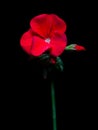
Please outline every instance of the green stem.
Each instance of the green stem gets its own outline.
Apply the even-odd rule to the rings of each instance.
[[[56,105],[55,96],[54,83],[52,81],[51,86],[51,93],[52,105],[52,112],[53,124],[53,130],[57,130],[56,117]]]

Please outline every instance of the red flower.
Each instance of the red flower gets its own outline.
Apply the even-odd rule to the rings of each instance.
[[[45,52],[45,51],[49,50],[50,54],[53,56],[58,56],[63,52],[65,48],[67,43],[67,39],[65,34],[64,33],[66,30],[66,25],[64,21],[56,15],[54,14],[42,14],[40,15],[39,15],[33,18],[30,22],[30,29],[22,35],[21,39],[20,40],[21,47],[29,54],[35,56],[39,56]]]

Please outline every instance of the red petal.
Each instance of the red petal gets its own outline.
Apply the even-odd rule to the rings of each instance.
[[[76,44],[75,49],[78,51],[86,50],[83,46],[77,45]]]
[[[50,44],[46,43],[44,39],[40,38],[41,37],[34,36],[33,39],[33,43],[31,51],[31,54],[35,56],[39,56],[43,53],[50,48]]]
[[[22,36],[20,40],[20,44],[23,49],[29,54],[31,53],[32,42],[32,38],[33,36],[31,32],[31,30],[30,30],[26,32],[22,35]]]
[[[49,37],[47,35],[49,34],[51,26],[51,20],[48,14],[43,14],[39,15],[35,17],[30,21],[30,25],[32,29],[32,31],[41,36],[45,38],[45,37]]]
[[[67,39],[65,34],[61,35],[57,35],[54,37],[53,38],[52,40],[51,38],[51,50],[50,51],[51,55],[55,56],[59,56],[64,50],[67,44]]]
[[[60,18],[56,15],[55,14],[51,14],[52,19],[53,23],[52,28],[53,26],[52,30],[53,28],[52,33],[54,33],[63,34],[66,30],[67,26],[65,22]]]

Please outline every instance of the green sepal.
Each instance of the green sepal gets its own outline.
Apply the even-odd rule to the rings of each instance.
[[[42,60],[46,60],[50,58],[49,54],[42,54],[42,55],[38,57],[40,61],[41,60],[42,62]]]
[[[57,57],[56,60],[56,64],[55,65],[58,70],[63,71],[64,70],[64,66],[63,62],[60,57]]]
[[[75,48],[76,44],[71,44],[67,46],[66,46],[65,50],[75,50]]]

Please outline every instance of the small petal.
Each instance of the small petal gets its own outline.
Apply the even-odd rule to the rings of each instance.
[[[20,44],[23,49],[24,50],[29,54],[31,54],[31,49],[33,40],[32,42],[32,39],[33,35],[30,29],[29,31],[25,32],[22,36],[20,40]]]
[[[66,44],[67,46],[67,39],[65,34],[61,35],[57,35],[54,37],[53,38],[51,41],[51,50],[50,51],[51,55],[56,56],[56,57],[60,55],[62,55],[60,54],[64,51]]]
[[[31,19],[33,20],[30,21],[30,25],[33,32],[40,36],[44,38],[47,37],[48,33],[49,34],[51,26],[51,20],[49,15],[47,14],[43,14],[39,15]]]
[[[65,22],[63,22],[65,21],[61,19],[61,18],[54,14],[51,14],[52,20],[53,21],[52,28],[52,32],[50,33],[55,34],[53,33],[63,34],[66,30],[67,26]]]
[[[46,43],[45,40],[37,36],[34,36],[33,38],[33,42],[31,52],[31,54],[35,56],[39,56],[44,53],[44,52],[50,48],[50,44]]]
[[[85,47],[84,47],[80,45],[76,45],[75,48],[75,50],[79,51],[86,50]]]

